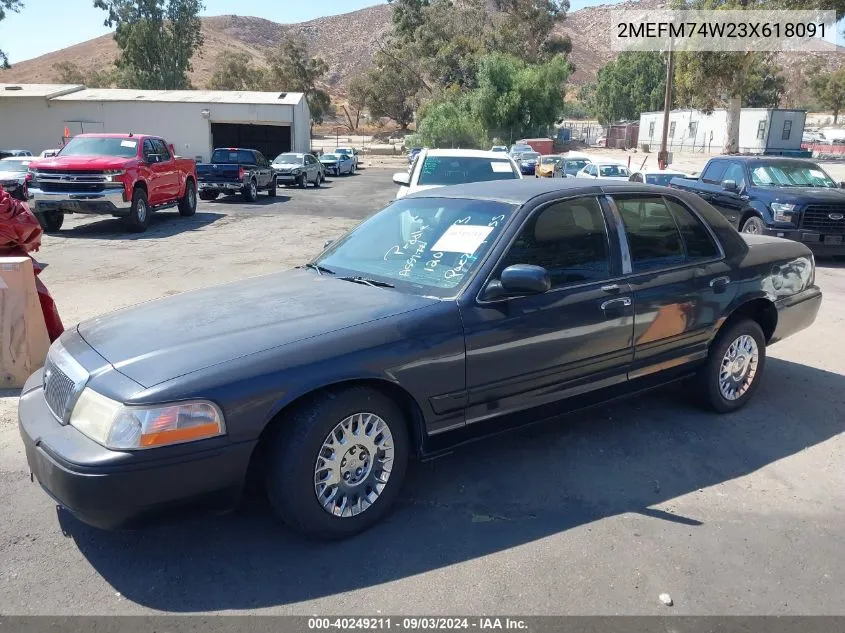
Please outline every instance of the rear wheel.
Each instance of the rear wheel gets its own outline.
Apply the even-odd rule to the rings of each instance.
[[[765,368],[766,354],[766,342],[763,332],[758,323],[751,320],[742,320],[732,325],[718,336],[711,348],[706,364],[697,373],[697,394],[702,405],[718,413],[728,413],[739,409],[749,402],[758,387]]]
[[[398,496],[407,467],[409,444],[406,422],[400,408],[390,399],[371,388],[355,387],[320,395],[293,411],[268,446],[269,460],[265,475],[269,500],[274,510],[287,525],[303,535],[324,539],[335,539],[349,536],[368,528],[382,517]]]
[[[764,234],[765,226],[761,218],[757,216],[750,216],[743,224],[740,232],[751,234]]]
[[[186,183],[185,193],[178,203],[178,208],[180,215],[187,217],[192,216],[195,214],[197,206],[196,184],[190,178]]]
[[[129,231],[134,232],[143,232],[148,228],[150,217],[150,211],[146,192],[142,188],[138,187],[133,192],[132,202],[129,214],[124,220]]]
[[[243,192],[243,197],[246,202],[254,202],[257,198],[258,193],[257,188],[257,184],[254,179],[250,179],[249,182],[244,185]]]
[[[64,217],[63,211],[54,210],[36,214],[44,232],[49,233],[57,232],[62,228]]]

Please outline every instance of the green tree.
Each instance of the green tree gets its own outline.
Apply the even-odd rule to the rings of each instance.
[[[183,89],[190,88],[188,73],[192,70],[191,59],[203,43],[199,13],[204,7],[201,0],[94,0],[94,6],[109,13],[103,24],[116,28],[114,37],[121,52],[116,64],[119,71],[119,80],[122,86],[144,89]]]
[[[363,93],[367,99],[367,107],[371,116],[375,118],[388,117],[397,123],[401,129],[405,130],[414,118],[414,113],[419,104],[419,85],[413,74],[399,64],[383,61],[367,72],[361,80]]]
[[[424,9],[430,5],[429,0],[387,0],[393,6],[392,17],[392,23],[395,34],[401,37],[410,37],[424,22]]]
[[[823,108],[831,110],[834,117],[834,124],[837,123],[839,114],[845,102],[845,67],[834,71],[824,70],[818,65],[811,69],[808,82],[812,95]]]
[[[509,53],[529,62],[543,61],[558,53],[570,53],[571,43],[568,38],[554,35],[553,31],[558,23],[563,20],[569,7],[569,0],[493,0],[493,4],[500,12],[495,21],[495,28],[493,32],[496,51]]]
[[[237,51],[222,51],[215,60],[215,70],[208,83],[208,88],[214,90],[246,91],[263,90],[267,81],[267,72],[262,68],[254,67],[252,56],[245,52]]]
[[[23,4],[21,0],[0,0],[0,22],[6,17],[6,11],[18,12],[23,8]],[[0,48],[0,68],[9,68],[7,55]]]
[[[642,112],[653,111],[662,108],[664,99],[666,72],[666,63],[661,53],[651,52],[624,52],[615,60],[605,65],[598,71],[595,91],[592,97],[592,108],[594,115],[603,125],[625,119],[638,119]]]
[[[488,136],[482,124],[472,112],[472,105],[469,98],[464,94],[456,97],[434,102],[427,104],[418,127],[415,141],[421,145],[431,147],[473,149],[486,148]]]
[[[298,38],[284,38],[275,49],[268,52],[266,59],[269,68],[264,87],[269,90],[282,90],[305,93],[313,123],[321,123],[330,112],[331,102],[330,96],[319,87],[319,83],[328,71],[328,66],[321,58],[314,58],[309,55],[305,41]]]

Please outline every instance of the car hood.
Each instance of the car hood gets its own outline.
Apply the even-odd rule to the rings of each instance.
[[[288,170],[302,167],[302,165],[298,163],[272,163],[272,167],[276,169],[288,169]]]
[[[76,155],[63,157],[62,156],[33,160],[29,166],[32,169],[78,170],[119,169],[125,168],[135,158],[126,158],[107,156],[89,156]]]
[[[23,180],[26,176],[26,172],[22,172],[6,171],[0,170],[0,180]]]
[[[120,372],[147,388],[176,377],[244,356],[425,307],[438,300],[340,280],[308,270],[296,269],[181,294],[128,308],[81,323],[77,330],[88,344]]]
[[[806,188],[799,187],[795,188],[765,188],[773,196],[772,201],[777,202],[806,204],[821,203],[845,203],[845,190],[837,188],[830,188],[818,187]]]

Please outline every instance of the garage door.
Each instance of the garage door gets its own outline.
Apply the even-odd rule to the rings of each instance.
[[[213,147],[237,147],[258,150],[271,161],[278,154],[291,151],[291,126],[244,124],[213,123],[211,125]]]

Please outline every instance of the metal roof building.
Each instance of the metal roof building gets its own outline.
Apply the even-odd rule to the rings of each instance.
[[[88,89],[80,85],[44,84],[0,84],[0,146],[27,149],[36,154],[45,149],[60,147],[66,138],[84,132],[130,132],[160,135],[172,143],[180,155],[207,160],[214,147],[246,147],[259,150],[271,159],[280,153],[289,151],[310,152],[310,114],[304,94],[291,92],[249,92],[190,90],[171,91],[112,89]]]

